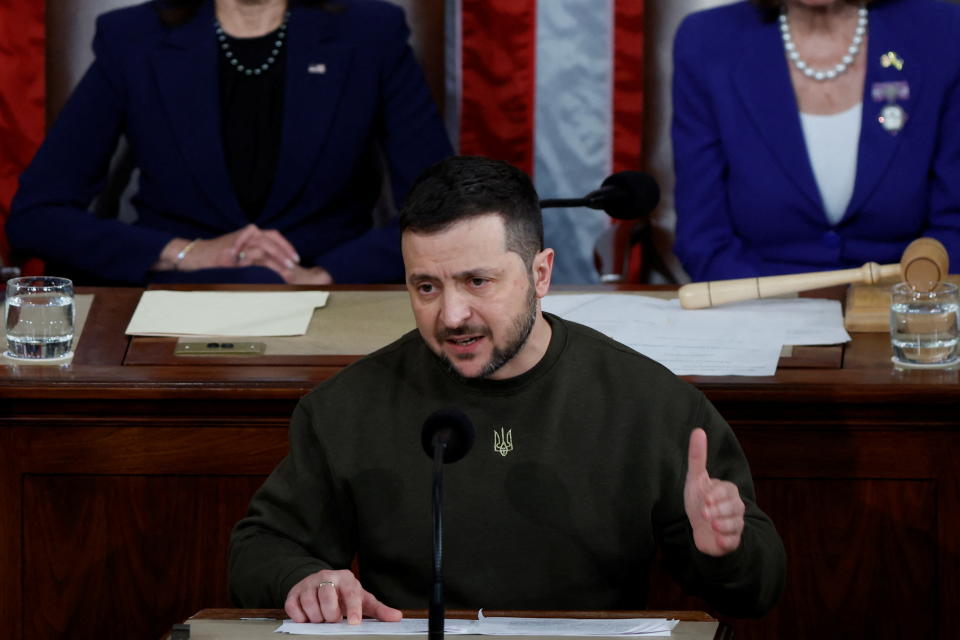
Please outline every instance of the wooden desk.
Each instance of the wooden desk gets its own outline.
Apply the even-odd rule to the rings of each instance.
[[[205,609],[200,611],[189,618],[191,640],[257,640],[274,638],[274,630],[286,616],[282,610]],[[672,637],[690,640],[722,640],[729,637],[729,628],[702,612],[692,611],[574,612],[564,611],[485,611],[484,615],[488,617],[514,616],[521,617],[586,618],[660,618],[675,619],[681,621],[672,631]],[[446,612],[446,619],[477,619],[477,611],[454,610]],[[404,618],[427,618],[426,610],[411,611],[404,610]],[[376,636],[386,640],[397,636]],[[591,640],[583,637],[574,640]]]
[[[122,332],[140,294],[136,289],[98,289],[72,367],[0,366],[0,614],[11,638],[97,637],[103,620],[114,620],[117,637],[155,638],[202,606],[229,606],[226,590],[226,537],[254,491],[285,452],[287,420],[298,397],[341,367],[319,361],[301,365],[124,365],[128,342]],[[889,365],[890,347],[884,334],[858,334],[844,352],[842,369],[784,369],[768,378],[691,377],[733,426],[751,462],[761,505],[779,526],[790,556],[787,593],[775,612],[762,621],[733,621],[738,638],[886,637],[960,637],[960,620],[951,614],[960,598],[960,373],[956,371],[896,371]],[[702,610],[705,604],[682,597],[672,583],[655,575],[650,608]]]

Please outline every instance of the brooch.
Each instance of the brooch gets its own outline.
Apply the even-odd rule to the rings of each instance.
[[[882,67],[885,68],[893,67],[898,71],[902,71],[904,62],[902,58],[899,57],[897,53],[893,51],[886,52],[880,57]]]
[[[883,129],[893,135],[897,134],[905,126],[908,116],[899,102],[909,100],[910,96],[909,84],[905,81],[875,82],[871,88],[871,96],[874,102],[885,103],[881,109],[877,119]],[[903,63],[894,53],[884,54],[884,59],[893,54],[901,68]],[[890,62],[887,66],[894,63]]]

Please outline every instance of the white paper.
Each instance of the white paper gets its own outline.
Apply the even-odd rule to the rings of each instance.
[[[252,292],[226,291],[176,291],[158,290],[144,292],[126,330],[126,335],[155,336],[198,336],[243,337],[292,336],[305,334],[315,308],[324,306],[329,295],[326,291]]]
[[[275,631],[279,633],[286,633],[296,635],[417,635],[422,636],[428,633],[428,619],[405,619],[398,622],[384,622],[368,619],[362,620],[359,624],[351,625],[345,622],[335,623],[297,623],[287,619]],[[452,635],[463,633],[462,627],[476,624],[476,621],[450,620],[445,620],[445,633]]]
[[[626,635],[650,637],[671,636],[671,631],[678,621],[658,618],[610,619],[542,618],[484,617],[481,610],[478,628],[483,635],[556,636],[613,636]]]
[[[785,332],[785,345],[828,345],[844,343],[852,340],[844,327],[842,308],[839,301],[815,298],[801,298],[773,298],[740,302],[703,310],[682,310],[678,300],[671,300],[679,312],[698,315],[702,319],[709,319],[718,315],[744,314],[746,323],[752,326],[763,324],[774,324],[782,327]]]
[[[668,637],[678,621],[659,618],[617,619],[524,618],[484,617],[481,612],[479,620],[446,619],[444,623],[444,635],[584,636],[614,636],[625,635],[647,637]],[[382,622],[365,619],[360,624],[350,625],[345,622],[337,623],[296,623],[286,619],[275,632],[302,635],[425,635],[428,631],[428,619],[405,619],[399,622]]]
[[[757,300],[701,310],[684,310],[677,299],[668,300],[633,294],[604,294],[548,295],[543,301],[543,310],[591,327],[661,363],[677,375],[735,375],[768,376],[774,374],[783,345],[834,344],[851,339],[844,329],[841,309],[838,301],[802,298]]]

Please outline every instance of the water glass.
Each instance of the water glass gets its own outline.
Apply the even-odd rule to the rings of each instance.
[[[7,343],[6,356],[23,360],[64,359],[73,355],[72,346],[74,335],[74,295],[72,281],[65,278],[46,276],[12,278],[7,283],[5,313],[5,324]]]
[[[891,293],[890,328],[894,362],[908,366],[948,366],[958,362],[958,337],[960,330],[958,323],[958,310],[960,306],[957,284],[941,282],[932,291],[917,291],[909,283],[899,283],[893,286]]]

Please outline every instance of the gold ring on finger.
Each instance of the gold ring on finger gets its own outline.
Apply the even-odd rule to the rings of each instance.
[[[331,581],[322,581],[318,583],[317,587],[319,588],[325,586],[330,586],[334,587],[336,586],[335,582]]]

